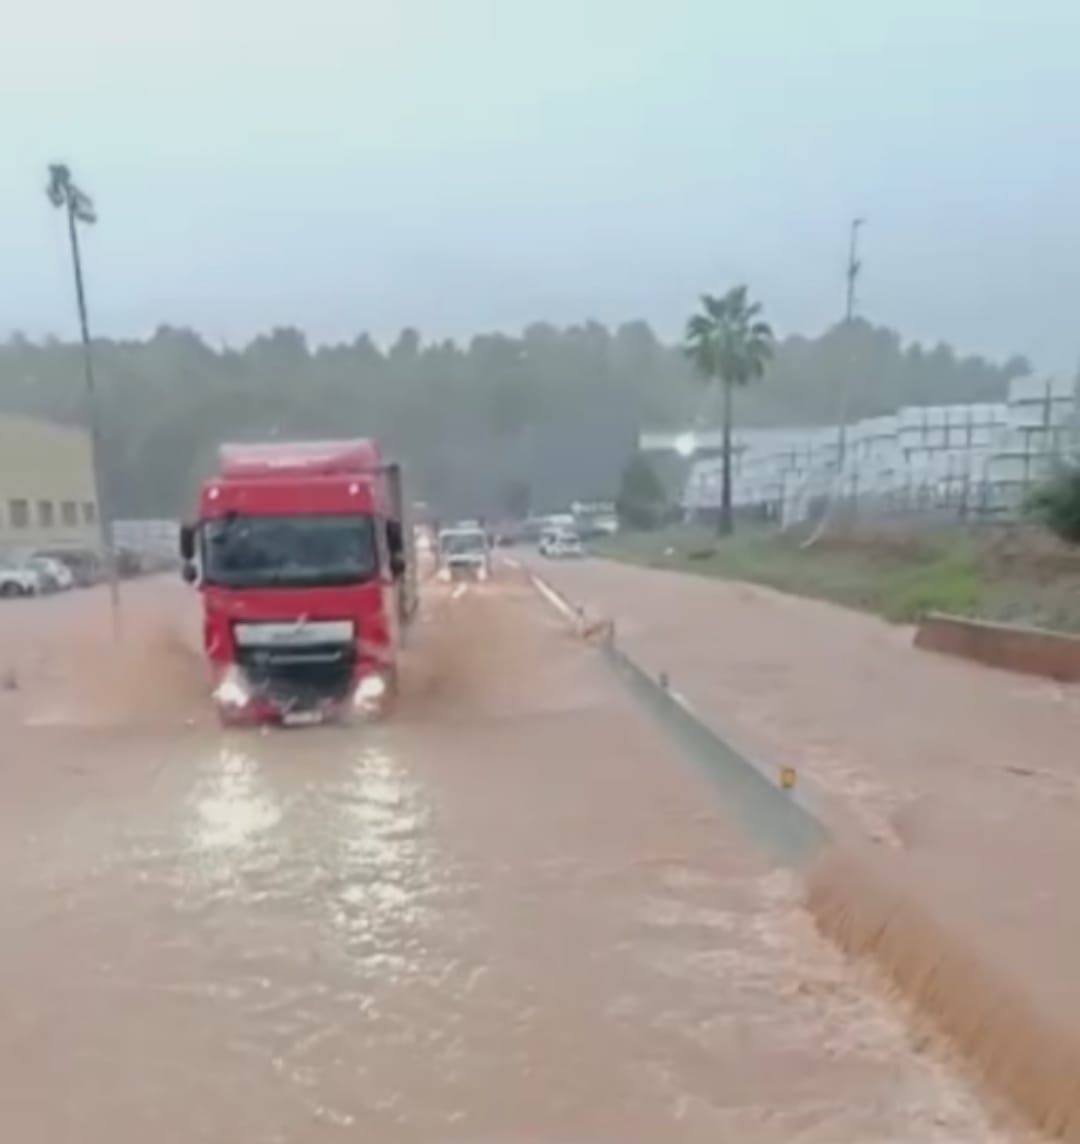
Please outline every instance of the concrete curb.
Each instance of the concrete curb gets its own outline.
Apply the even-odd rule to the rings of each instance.
[[[939,613],[930,613],[918,624],[914,641],[917,648],[972,660],[991,667],[1067,682],[1080,682],[1080,637],[1068,633],[1030,627],[993,623]]]

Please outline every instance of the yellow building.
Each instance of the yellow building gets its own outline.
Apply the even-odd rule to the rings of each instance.
[[[18,416],[0,415],[0,550],[64,547],[100,547],[101,537],[94,487],[90,436],[81,429]]]

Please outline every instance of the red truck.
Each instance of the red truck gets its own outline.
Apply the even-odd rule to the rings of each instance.
[[[416,571],[400,466],[385,461],[375,440],[351,440],[221,446],[219,472],[201,486],[197,522],[182,527],[180,543],[186,581],[197,584],[203,600],[204,648],[210,664],[214,699],[225,723],[319,723],[354,710],[382,713],[395,693],[400,639],[417,606]]]

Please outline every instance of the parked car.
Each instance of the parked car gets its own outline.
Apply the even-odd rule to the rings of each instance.
[[[40,550],[33,555],[54,559],[65,565],[71,573],[76,586],[85,588],[103,581],[105,574],[104,564],[98,553],[90,549],[60,549]]]
[[[44,589],[43,581],[39,573],[25,562],[6,557],[0,557],[0,597],[6,598],[36,596],[42,593]]]
[[[43,585],[43,591],[52,592],[69,590],[75,586],[75,578],[70,569],[62,562],[52,557],[44,556],[31,556],[25,561],[25,565],[38,573]]]

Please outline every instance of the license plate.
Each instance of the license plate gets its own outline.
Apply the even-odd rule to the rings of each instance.
[[[307,726],[319,724],[323,721],[323,715],[321,711],[315,710],[306,710],[302,711],[294,711],[286,712],[282,717],[283,726]]]

